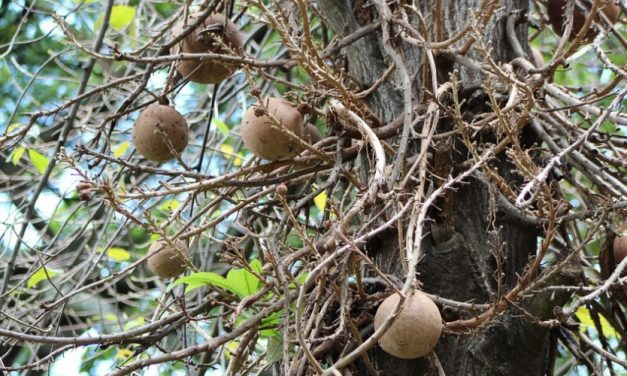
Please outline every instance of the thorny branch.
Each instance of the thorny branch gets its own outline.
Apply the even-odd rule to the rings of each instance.
[[[594,369],[593,359],[603,359],[617,369],[626,366],[619,353],[624,350],[627,259],[617,260],[611,251],[627,213],[627,117],[624,113],[626,72],[607,47],[625,44],[606,18],[587,17],[582,30],[570,41],[573,13],[584,2],[593,14],[601,6],[599,1],[569,2],[565,32],[553,38],[546,64],[533,64],[527,41],[518,40],[517,29],[542,15],[543,8],[527,13],[499,8],[499,2],[483,0],[454,32],[447,29],[444,2],[437,1],[428,15],[415,4],[375,0],[362,11],[371,20],[341,37],[334,34],[316,2],[289,0],[290,12],[284,10],[281,1],[235,0],[233,18],[247,41],[242,52],[172,53],[170,49],[186,36],[172,36],[173,26],[191,13],[205,15],[225,10],[223,2],[209,1],[165,11],[150,1],[133,8],[134,18],[122,27],[109,16],[123,9],[108,0],[96,35],[86,34],[70,15],[94,16],[87,1],[59,15],[34,2],[25,10],[1,50],[6,57],[25,44],[43,43],[47,38],[28,40],[25,31],[32,17],[44,17],[84,65],[70,68],[65,50],[47,58],[38,69],[18,67],[31,75],[14,96],[17,104],[0,138],[0,186],[9,217],[2,217],[0,239],[2,284],[0,290],[0,371],[22,371],[45,368],[68,351],[85,350],[95,360],[114,347],[116,363],[108,372],[117,376],[172,362],[200,372],[214,366],[233,374],[274,372],[339,375],[359,362],[374,372],[368,353],[393,323],[411,289],[422,288],[417,271],[424,256],[428,226],[447,197],[467,184],[477,184],[490,193],[492,226],[497,217],[539,230],[536,249],[511,286],[487,301],[459,301],[432,293],[427,295],[442,308],[459,311],[459,318],[442,324],[448,337],[478,334],[506,312],[523,312],[535,325],[558,329],[558,337],[579,363]],[[271,162],[259,160],[242,145],[239,123],[247,106],[264,97],[284,97],[296,104],[307,122],[325,131],[321,141],[311,145],[294,132],[283,130],[302,152],[294,158]],[[131,129],[139,111],[156,100],[177,107],[189,124],[189,146],[173,160],[156,166],[133,151]],[[147,248],[157,238],[164,238],[187,263],[187,288],[155,277],[146,270]],[[599,90],[594,83],[559,84],[555,73],[580,58],[587,29],[600,31],[587,51],[610,77]],[[175,69],[178,62],[203,59],[239,69],[214,90],[186,81]],[[358,82],[346,61],[348,50],[375,37],[386,64],[371,83]],[[388,275],[377,266],[377,254],[369,246],[375,238],[391,231],[399,231],[399,260],[405,275]],[[549,290],[573,293],[571,301],[544,319],[525,304]],[[506,39],[516,56],[510,61],[496,61],[483,33],[499,21],[506,26]],[[369,99],[390,85],[396,91],[399,111],[394,119],[382,119]],[[38,107],[32,104],[43,100],[32,90],[49,75],[73,89]],[[392,291],[402,294],[394,313],[374,332],[371,323],[378,303]],[[619,336],[612,342],[603,331],[576,332],[581,312],[607,321]],[[573,264],[587,269],[577,285],[565,285],[559,277]],[[462,69],[484,77],[480,87],[466,87],[459,74]],[[439,374],[445,373],[436,349],[430,356]],[[207,173],[191,170],[202,154]],[[191,251],[189,258],[175,243],[183,239]],[[500,263],[493,271],[500,281],[504,272]],[[189,34],[203,19],[197,19],[185,29]],[[213,114],[205,143],[203,139],[211,110]],[[522,140],[529,131],[534,143]]]

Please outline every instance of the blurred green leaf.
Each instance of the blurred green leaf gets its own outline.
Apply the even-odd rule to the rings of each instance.
[[[49,163],[49,159],[47,157],[33,149],[28,149],[28,154],[31,161],[34,167],[42,174],[46,171],[47,168]]]
[[[147,231],[142,228],[138,226],[134,225],[135,226],[132,226],[130,230],[130,234],[134,243],[135,243],[136,247],[138,243],[147,243],[149,239],[149,235]]]
[[[253,271],[260,275],[262,274],[263,266],[261,262],[258,258],[254,258],[250,263],[250,266]]]
[[[297,249],[303,247],[303,242],[299,235],[293,232],[291,232],[287,237],[286,241],[287,245],[291,248]]]
[[[180,207],[180,202],[174,199],[170,199],[172,200],[169,200],[160,205],[160,209],[163,211],[170,211],[175,210]]]
[[[124,142],[123,142],[119,145],[113,150],[114,157],[119,158],[123,155],[124,155],[130,145],[131,144],[127,141],[126,141]]]
[[[280,323],[281,318],[284,314],[284,310],[280,310],[271,314],[271,315],[261,320],[260,331],[260,335],[264,337],[270,337],[268,338],[277,337],[281,337],[278,329],[277,329]]]
[[[26,149],[26,148],[21,146],[14,149],[11,155],[11,162],[13,165],[17,165],[21,159]]]
[[[118,349],[116,356],[117,359],[122,360],[126,360],[132,356],[133,356],[134,352],[133,350],[124,348],[119,348],[121,349]]]
[[[22,124],[18,123],[11,123],[7,129],[7,133],[10,133],[17,129]]]
[[[596,331],[597,330],[589,310],[584,306],[580,306],[574,315],[579,319],[580,325],[580,331],[584,332],[589,329]],[[599,319],[603,333],[606,337],[617,337],[617,333],[613,326],[599,313]]]
[[[324,210],[326,206],[327,199],[327,195],[325,191],[321,191],[318,195],[314,197],[314,203],[316,207],[321,213],[325,211]]]
[[[309,275],[309,272],[305,272],[296,278],[295,278],[294,282],[290,283],[289,287],[291,288],[295,288],[298,286],[302,286],[305,282],[307,279]]]
[[[259,333],[261,337],[271,338],[272,337],[281,337],[281,334],[278,329],[284,314],[284,310],[280,310],[273,313],[267,317],[261,319],[259,329]],[[260,312],[252,306],[243,310],[236,320],[235,325],[236,328],[247,320],[251,317]]]
[[[136,10],[134,6],[122,5],[116,5],[112,7],[109,23],[112,28],[117,31],[121,31],[131,23],[134,19]],[[105,16],[101,14],[95,23],[94,28],[98,31],[101,27]]]
[[[126,249],[118,247],[109,247],[106,252],[108,257],[112,260],[118,262],[127,261],[131,259],[131,255]],[[99,248],[99,252],[103,252],[103,248]]]
[[[243,162],[243,156],[240,152],[236,153],[235,154],[234,148],[230,144],[224,143],[219,148],[220,152],[224,153],[224,158],[229,159],[233,158],[233,164],[236,168],[237,167],[241,166]]]
[[[145,323],[144,316],[140,316],[135,319],[129,321],[123,326],[123,330],[126,331],[143,326]]]
[[[178,8],[177,9],[177,4],[173,3],[169,3],[165,2],[161,3],[156,3],[156,2],[150,5],[156,8],[154,9],[162,15],[166,16],[167,17],[172,15]]]
[[[55,276],[59,274],[59,272],[52,269],[41,267],[27,280],[27,288],[33,288],[40,282],[49,278],[53,278]]]
[[[219,119],[213,117],[212,122],[212,123],[224,137],[228,136],[230,132],[230,130],[226,123],[225,123]]]
[[[283,355],[283,342],[281,336],[272,336],[268,338],[267,352],[266,355],[266,361],[270,364],[274,363],[282,359]]]

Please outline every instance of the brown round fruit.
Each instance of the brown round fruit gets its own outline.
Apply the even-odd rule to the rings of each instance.
[[[321,133],[318,129],[317,127],[310,123],[305,124],[304,133],[304,137],[303,135],[304,140],[313,145],[322,140],[323,137]]]
[[[566,10],[567,0],[548,0],[547,5],[548,17],[554,31],[561,36],[564,31],[566,23]],[[605,14],[612,24],[616,23],[620,10],[613,0],[601,0],[601,12]],[[573,40],[582,28],[586,20],[587,15],[584,15],[578,11],[576,6],[573,17],[572,29],[568,39]],[[592,41],[597,34],[592,25],[583,40],[585,43]],[[601,20],[601,18],[598,13],[593,21],[597,23],[604,24]]]
[[[421,291],[413,290],[407,296],[402,310],[380,340],[379,344],[382,349],[389,354],[402,359],[413,359],[428,355],[438,343],[442,330],[442,319],[439,311],[434,302]],[[376,331],[394,311],[400,299],[399,295],[394,293],[383,301],[377,310],[373,323]]]
[[[300,150],[297,142],[292,140],[281,128],[284,128],[294,133],[298,137],[302,138],[304,133],[303,116],[289,101],[281,98],[266,98],[264,102],[265,109],[257,103],[248,108],[243,116],[241,126],[241,134],[244,144],[257,156],[267,160],[274,161],[288,159],[296,155]],[[280,127],[269,117],[268,113],[272,115],[280,125]]]
[[[627,225],[622,227],[618,230],[613,242],[613,252],[615,264],[617,265],[621,262],[627,257]],[[627,268],[625,268],[621,274],[621,276],[627,275]]]
[[[156,275],[162,278],[170,278],[177,277],[185,271],[187,265],[184,258],[164,240],[158,240],[151,245],[148,252],[153,255],[149,257],[147,263],[148,269]],[[180,240],[176,240],[175,243],[177,247],[185,256],[189,256],[189,250],[184,242]]]
[[[138,117],[132,131],[132,140],[135,147],[145,158],[153,161],[162,162],[170,159],[174,157],[165,139],[167,138],[175,150],[179,153],[183,151],[188,143],[188,127],[185,118],[173,108],[167,105],[153,104],[145,109]]]
[[[214,14],[208,17],[184,38],[170,49],[171,54],[188,53],[205,53],[228,54],[232,51],[239,55],[242,51],[243,43],[241,33],[235,24],[222,14]],[[194,59],[192,60],[182,60],[177,63],[176,68],[179,73],[191,81],[204,84],[217,83],[228,77],[237,67],[217,60],[206,60]],[[182,20],[173,29],[174,37],[180,35],[187,27]],[[190,15],[186,25],[194,24],[196,18]],[[223,46],[222,41],[227,47]]]

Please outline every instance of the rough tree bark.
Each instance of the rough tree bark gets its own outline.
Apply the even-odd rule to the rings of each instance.
[[[527,262],[535,252],[541,231],[497,213],[496,218],[491,222],[491,198],[488,186],[477,180],[473,180],[454,192],[449,192],[436,206],[440,209],[430,214],[433,220],[425,231],[427,235],[422,246],[425,257],[420,261],[418,278],[426,291],[451,299],[481,303],[492,302],[497,294],[496,257],[501,254],[504,290],[513,287]],[[550,330],[537,325],[519,310],[511,308],[491,323],[464,336],[445,334],[435,351],[447,375],[541,375],[546,372],[549,358]],[[384,50],[381,31],[377,30],[347,48],[348,72],[366,87],[372,85],[392,63]],[[359,0],[318,0],[319,9],[336,34],[343,36],[379,18],[375,8],[368,2]],[[506,62],[514,58],[514,53],[506,38],[505,23],[511,11],[526,12],[529,5],[527,0],[506,0],[498,2],[496,11],[483,34],[495,61]],[[386,122],[402,114],[403,106],[400,76],[396,71],[368,100],[370,107]],[[437,375],[437,371],[427,358],[409,361],[393,358],[376,347],[369,354],[373,365],[385,375]],[[371,242],[368,247],[370,254],[384,272],[404,277],[395,229]],[[481,0],[443,0],[444,39],[449,38],[466,26],[481,7]],[[462,91],[475,91],[482,83],[482,78],[478,73],[455,64],[443,57],[437,57],[439,83],[448,81],[450,72],[458,71]],[[414,98],[422,98],[424,85],[422,72],[423,50],[400,42],[409,73],[413,78]],[[556,305],[565,302],[566,296],[539,297],[523,304],[537,318],[548,317]],[[419,8],[429,32],[425,39],[434,41],[433,15],[434,1],[412,2]],[[466,160],[462,144],[449,147],[453,169],[457,160]],[[528,23],[519,23],[516,29],[518,39],[526,46]],[[512,184],[517,184],[516,177],[509,173],[511,166],[501,162],[503,176]],[[446,309],[442,314],[445,321],[459,319],[459,313]],[[481,112],[480,108],[466,106],[465,111]],[[451,127],[441,120],[438,131]],[[412,23],[417,30],[425,30],[416,22]],[[362,367],[359,374],[368,374],[366,368]],[[533,134],[525,135],[532,143]],[[417,153],[417,143],[410,151]]]

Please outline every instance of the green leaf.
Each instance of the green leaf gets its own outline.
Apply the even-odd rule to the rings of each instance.
[[[132,356],[134,355],[134,351],[130,349],[122,348],[120,349],[118,349],[118,351],[116,355],[116,359],[122,360],[126,360]]]
[[[304,272],[303,274],[296,279],[296,281],[299,285],[303,285],[306,281],[309,276],[309,272]]]
[[[589,329],[596,331],[596,327],[592,318],[589,310],[584,306],[580,306],[575,314],[580,322],[580,331],[584,332]],[[604,336],[617,338],[617,333],[613,326],[611,325],[603,315],[599,314],[599,320]]]
[[[47,168],[49,163],[49,159],[47,157],[33,149],[28,149],[28,154],[33,165],[42,175],[46,170]]]
[[[216,273],[210,272],[199,272],[197,273],[193,273],[190,275],[179,278],[171,284],[170,288],[182,284],[188,284],[185,290],[185,294],[186,293],[200,287],[207,286],[215,286],[231,291],[228,284],[226,279],[222,276]]]
[[[134,18],[136,10],[134,6],[122,5],[113,6],[110,19],[110,23],[111,27],[118,31],[120,31],[129,25],[130,25]]]
[[[273,337],[281,337],[281,334],[278,329],[284,314],[284,310],[282,309],[278,311],[273,313],[267,317],[261,319],[259,328],[259,332],[260,336],[268,338]],[[238,327],[252,316],[258,313],[259,311],[253,307],[244,309],[241,313],[237,318],[235,324],[235,328]]]
[[[117,323],[119,319],[118,318],[114,313],[107,313],[101,316],[94,316],[94,320],[104,320],[112,322]]]
[[[233,269],[228,272],[226,278],[216,273],[210,272],[204,272],[194,273],[188,276],[182,277],[176,280],[169,288],[182,284],[187,284],[186,293],[202,286],[215,286],[226,290],[233,293],[239,297],[244,298],[255,293],[259,290],[261,281],[256,275],[243,268],[239,269]],[[251,268],[256,272],[260,274],[262,270],[261,262],[255,258],[251,263]]]
[[[159,208],[163,211],[171,211],[175,210],[180,207],[180,202],[176,200],[172,199],[161,204]]]
[[[27,288],[33,288],[40,282],[49,278],[51,278],[59,274],[59,272],[54,270],[43,267],[40,267],[27,281]]]
[[[309,82],[309,76],[307,72],[304,68],[298,66],[296,67],[295,68],[295,75],[297,80],[304,82]]]
[[[266,355],[266,360],[268,364],[274,363],[282,359],[283,355],[283,342],[281,336],[272,336],[268,338],[268,341]]]
[[[293,232],[291,232],[287,237],[286,242],[289,247],[295,249],[302,248],[304,243],[303,242],[299,235]]]
[[[135,319],[129,321],[123,326],[123,330],[126,331],[140,327],[144,325],[145,323],[144,317],[140,316]]]
[[[131,256],[129,252],[123,248],[115,247],[109,247],[106,252],[108,257],[112,260],[118,262],[127,261],[131,259]],[[101,248],[99,248],[98,252],[102,252],[104,250]]]
[[[280,323],[281,318],[284,313],[283,310],[281,310],[271,314],[271,315],[267,317],[262,319],[260,325],[260,335],[263,337],[270,337],[268,338],[277,337],[281,337],[279,330],[277,329]]]
[[[230,341],[226,344],[225,349],[226,350],[224,353],[225,357],[227,360],[231,360],[231,359],[236,352],[240,344],[240,342],[236,340],[231,340],[233,341]]]
[[[131,144],[127,141],[126,141],[124,142],[123,142],[119,145],[113,150],[114,157],[119,158],[123,155],[124,155],[130,145]]]
[[[263,266],[261,262],[258,258],[254,258],[250,263],[250,266],[253,271],[260,275],[261,275],[263,270]]]
[[[230,145],[226,143],[223,143],[219,148],[220,152],[222,152],[224,156],[225,159],[229,159],[233,158],[233,164],[236,168],[237,167],[241,166],[243,162],[243,156],[240,152],[236,153],[235,154],[233,146]]]
[[[309,272],[305,272],[299,276],[296,278],[295,278],[294,282],[290,283],[289,286],[291,288],[295,288],[299,286],[302,286],[306,281],[309,275]]]
[[[315,205],[321,213],[324,212],[327,200],[327,195],[325,191],[322,191],[322,192],[315,196],[314,199],[314,203]]]
[[[11,162],[13,165],[17,165],[21,159],[23,155],[26,150],[25,147],[20,146],[13,150],[12,154],[11,155]]]
[[[121,31],[129,25],[134,19],[136,10],[134,6],[122,5],[116,5],[112,7],[109,23],[112,28],[117,31]],[[104,17],[105,16],[101,14],[97,20],[94,25],[95,30],[99,30],[103,23]]]
[[[226,123],[216,118],[212,118],[212,126],[213,124],[224,137],[228,136],[230,132],[230,130]]]
[[[9,133],[10,133],[17,129],[22,124],[18,123],[13,123],[9,125],[6,132]]]
[[[244,298],[253,294],[259,290],[260,282],[259,278],[254,274],[245,269],[233,269],[228,272],[227,277],[227,282],[230,290],[241,298]]]

